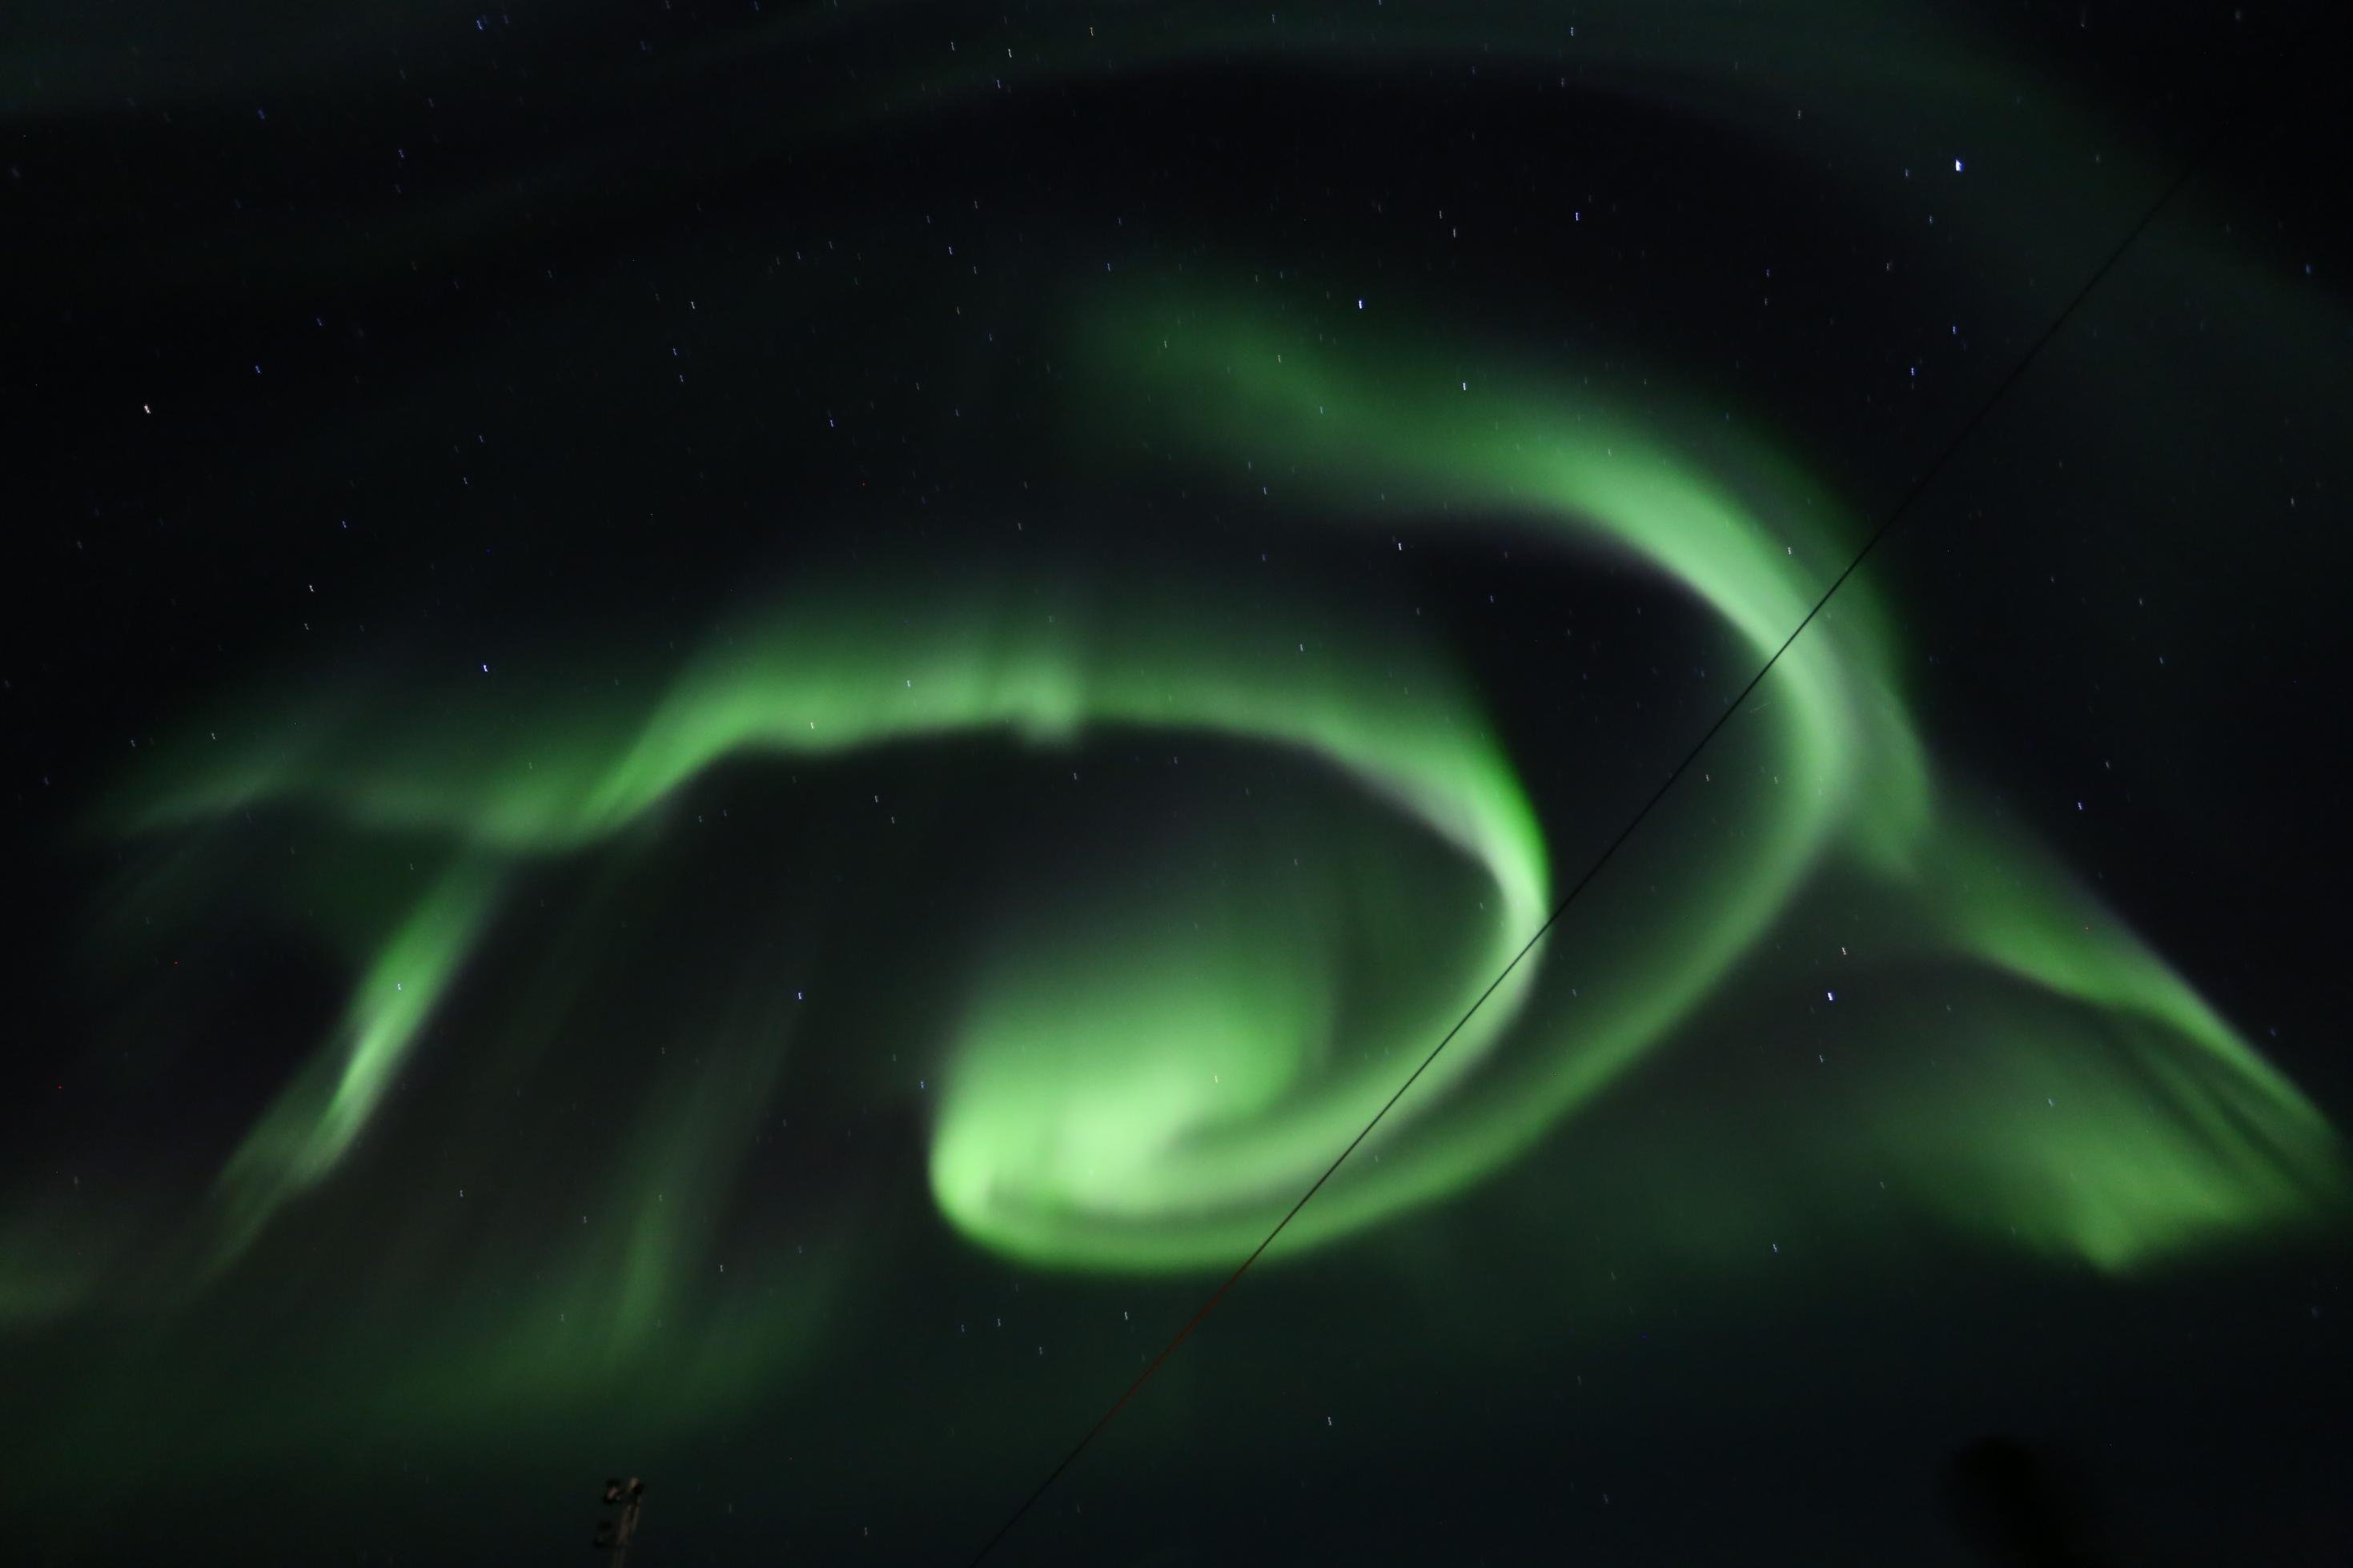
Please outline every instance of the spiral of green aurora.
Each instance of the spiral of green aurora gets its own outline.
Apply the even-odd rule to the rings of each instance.
[[[1225,1266],[1251,1248],[1546,920],[1557,872],[1511,754],[1463,674],[1314,604],[1293,606],[1282,640],[1215,626],[1166,585],[1106,584],[1046,601],[1010,584],[969,583],[916,604],[859,582],[810,582],[719,628],[650,704],[320,704],[186,742],[124,798],[109,828],[132,836],[180,833],[267,802],[307,813],[355,837],[439,847],[396,919],[352,922],[353,989],[340,1023],[220,1171],[208,1223],[209,1267],[228,1266],[297,1195],[329,1184],[417,1049],[427,1025],[506,909],[512,870],[648,828],[685,784],[734,756],[824,759],[964,735],[1048,751],[1101,732],[1209,735],[1303,757],[1457,861],[1483,891],[1447,945],[1342,877],[1233,909],[1227,925],[1180,942],[1116,910],[983,944],[944,1051],[926,1159],[937,1211],[975,1243],[1030,1262],[1084,1270],[1156,1271]],[[1907,912],[1916,946],[1986,965],[2118,1022],[2129,1056],[2067,1067],[2082,1114],[2022,1131],[1991,1091],[1879,1140],[1926,1205],[1957,1226],[2119,1270],[2221,1237],[2291,1224],[2340,1186],[2336,1139],[2325,1121],[2184,983],[2031,847],[1996,832],[1932,771],[1894,683],[1893,637],[1859,578],[1781,658],[1725,770],[1706,775],[1726,847],[1680,863],[1669,923],[1621,926],[1576,959],[1617,978],[1577,986],[1572,1007],[1540,984],[1562,955],[1541,944],[1498,987],[1337,1183],[1287,1231],[1287,1249],[1333,1241],[1472,1185],[1556,1133],[1719,986],[1820,868],[1858,867]],[[1801,473],[1766,452],[1717,441],[1703,453],[1683,426],[1507,373],[1462,374],[1453,352],[1395,331],[1303,324],[1208,289],[1077,321],[1074,441],[1176,447],[1211,466],[1262,461],[1339,527],[1409,513],[1424,528],[1458,519],[1630,557],[1707,609],[1761,662],[1798,625],[1852,547]],[[670,1220],[649,1211],[631,1243],[635,1335],[655,1320]],[[1369,941],[1411,981],[1381,1009],[1351,1006],[1343,949]],[[670,1109],[676,1140],[716,1135],[774,1083],[772,1066],[728,1094]]]

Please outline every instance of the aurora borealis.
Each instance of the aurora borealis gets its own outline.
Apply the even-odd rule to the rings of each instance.
[[[981,26],[937,7],[868,5],[669,16],[380,14],[224,51],[163,25],[133,68],[69,35],[0,52],[14,116],[149,183],[224,191],[222,218],[135,194],[85,207],[30,153],[39,210],[111,258],[71,288],[105,370],[53,371],[84,425],[58,442],[17,710],[29,886],[58,896],[25,983],[43,996],[1,1215],[0,1320],[58,1561],[141,1561],[182,1517],[247,1532],[218,1561],[318,1561],[333,1549],[506,1561],[586,1531],[596,1476],[650,1477],[643,1562],[955,1558],[970,1552],[1499,976],[1469,1024],[1004,1560],[1161,1563],[1361,1552],[1639,1562],[1967,1560],[1905,1481],[1988,1426],[2078,1451],[2134,1427],[2098,1480],[2147,1512],[2193,1449],[2152,1407],[2160,1368],[2267,1438],[2268,1495],[2120,1540],[2326,1539],[2328,1449],[2294,1436],[2345,1380],[2340,1261],[2353,1210],[2327,1005],[2296,979],[2297,899],[2264,879],[2302,805],[2232,828],[2287,763],[2232,765],[2232,734],[2319,757],[2296,731],[2327,568],[2257,582],[2210,568],[2240,532],[2327,526],[2345,304],[2254,228],[2226,159],[1787,652],[1639,832],[1518,963],[1560,897],[1790,632],[2221,111],[2219,96],[2151,110],[2128,85],[2217,46],[2190,23],[2146,23],[2105,73],[2031,26],[1943,11],[1556,8],[1034,9]],[[350,1510],[391,1472],[450,1490],[421,1534],[351,1542]],[[1681,1506],[1695,1453],[1730,1497],[1817,1521],[1786,1541]],[[1868,1506],[1788,1464],[1855,1447]],[[1405,1475],[1452,1447],[1456,1504],[1422,1506]],[[2226,1324],[2235,1346],[2182,1370],[2177,1326]],[[81,622],[134,627],[64,675]],[[2292,1420],[2240,1391],[2290,1384]]]
[[[1341,1047],[1339,940],[1294,966],[1268,955],[1298,928],[1342,933],[1350,912],[1294,895],[1254,942],[1212,932],[1198,943],[1065,936],[1048,952],[1008,952],[984,970],[944,1053],[928,1168],[942,1213],[977,1241],[1041,1264],[1115,1269],[1208,1268],[1247,1249],[1394,1087],[1392,1063],[1439,1035],[1542,922],[1552,900],[1547,850],[1526,795],[1451,671],[1402,667],[1378,651],[1293,611],[1297,654],[1199,635],[1181,605],[1107,592],[1117,616],[1023,615],[976,586],[893,626],[852,586],[819,584],[807,602],[759,613],[693,662],[635,723],[427,719],[413,733],[324,715],[263,727],[252,752],[206,736],[194,778],[126,814],[128,827],[153,831],[290,797],[355,831],[447,839],[452,864],[373,944],[337,1033],[240,1146],[223,1172],[224,1248],[238,1249],[280,1203],[326,1178],[365,1126],[498,906],[501,858],[576,852],[631,828],[708,768],[743,752],[814,758],[979,730],[1051,748],[1095,727],[1147,732],[1163,744],[1199,732],[1303,752],[1466,859],[1487,890],[1474,942],[1425,995],[1395,997]],[[1690,914],[1616,961],[1630,976],[1570,1014],[1522,1016],[1542,959],[1514,973],[1436,1066],[1409,1118],[1430,1118],[1513,1036],[1533,1058],[1514,1102],[1443,1123],[1399,1162],[1304,1216],[1298,1240],[1346,1234],[1406,1203],[1441,1196],[1510,1160],[1651,1047],[1746,952],[1823,856],[1847,853],[1919,901],[1920,938],[2156,1030],[2133,1054],[2158,1091],[2099,1081],[2077,1091],[2098,1109],[2052,1142],[2077,1176],[2030,1205],[2028,1241],[2118,1268],[2216,1229],[2290,1220],[2336,1181],[2334,1136],[2315,1110],[2149,952],[2021,845],[2004,853],[1933,795],[1862,589],[1836,626],[1796,646],[1776,674],[1778,713],[1748,768],[1725,778],[1737,849],[1709,857],[1674,898]],[[1292,458],[1295,483],[1337,490],[1393,473],[1400,508],[1455,499],[1482,515],[1515,510],[1635,553],[1722,617],[1759,661],[1804,617],[1824,539],[1761,520],[1802,515],[1796,485],[1748,505],[1701,477],[1698,462],[1533,386],[1506,383],[1458,406],[1430,363],[1384,344],[1399,389],[1261,326],[1168,309],[1158,356],[1132,326],[1124,345],[1169,405]],[[2169,1116],[2204,1117],[2211,1100],[2232,1119],[2163,1133]],[[1337,907],[1367,898],[1343,881],[1323,892]],[[1133,406],[1136,392],[1107,385],[1101,406]],[[1096,352],[1120,359],[1115,327]]]

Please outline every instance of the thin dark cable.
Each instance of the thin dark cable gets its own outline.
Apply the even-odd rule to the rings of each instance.
[[[1535,931],[1371,1119],[1145,1368],[1010,1514],[970,1561],[976,1566],[991,1553],[1228,1295],[1297,1215],[1356,1151],[1491,996],[1550,931],[1735,714],[1799,636],[1929,486],[2118,261],[2220,146],[2244,108],[2242,102],[2193,155],[1902,497],[1796,626],[1559,901]]]

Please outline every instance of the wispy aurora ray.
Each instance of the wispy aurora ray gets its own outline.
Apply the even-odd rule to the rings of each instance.
[[[322,1180],[335,1168],[373,1115],[452,977],[460,967],[496,898],[491,862],[469,858],[419,900],[370,962],[348,1006],[339,1037],[314,1056],[239,1146],[221,1175],[223,1239],[217,1260],[227,1262],[245,1247],[288,1196]]]
[[[1050,613],[1030,584],[972,584],[921,605],[843,584],[809,586],[721,630],[649,708],[427,709],[397,722],[344,709],[286,719],[249,744],[184,748],[198,763],[144,787],[115,820],[129,831],[184,830],[261,802],[287,803],[361,834],[442,840],[449,868],[364,963],[343,1026],[237,1149],[220,1179],[215,1261],[230,1261],[289,1199],[330,1182],[482,932],[502,918],[497,889],[518,862],[589,849],[651,820],[681,786],[725,758],[823,757],[974,733],[1050,748],[1105,730],[1210,734],[1308,756],[1461,859],[1493,890],[1472,939],[1407,1003],[1369,1020],[1345,1013],[1328,940],[1297,921],[1278,945],[1248,922],[1181,951],[1107,930],[992,954],[972,985],[941,1078],[928,1155],[931,1192],[949,1222],[989,1248],[1050,1266],[1139,1272],[1227,1265],[1252,1246],[1543,920],[1555,890],[1539,820],[1506,750],[1461,674],[1301,605],[1296,645],[1215,626],[1166,586],[1097,584]],[[1937,787],[1894,679],[1894,642],[1862,581],[1783,658],[1750,734],[1780,785],[1725,794],[1738,850],[1682,866],[1672,928],[1618,931],[1609,967],[1629,980],[1588,993],[1573,1015],[1534,1005],[1547,953],[1522,965],[1415,1089],[1371,1151],[1409,1135],[1409,1155],[1359,1167],[1301,1215],[1289,1245],[1325,1243],[1478,1182],[1561,1126],[1714,993],[1828,859],[1862,866],[1912,910],[1924,944],[1992,966],[2127,1025],[2128,1057],[2067,1064],[2091,1113],[2022,1132],[2006,1123],[1997,1071],[1984,1104],[1949,1106],[1919,1135],[1862,1131],[1951,1222],[2112,1269],[2293,1220],[2340,1189],[2336,1139],[2318,1114],[2157,957],[2027,846],[1996,836]],[[1850,548],[1799,472],[1772,458],[1568,396],[1535,374],[1462,376],[1445,353],[1401,335],[1321,333],[1205,292],[1082,323],[1079,385],[1118,441],[1175,447],[1208,464],[1279,461],[1286,485],[1342,521],[1412,508],[1421,525],[1510,523],[1630,554],[1718,615],[1761,660],[1798,623]],[[657,1228],[630,1278],[647,1303],[666,1255]],[[726,1120],[737,1096],[681,1100],[669,1115]],[[2013,1064],[2041,1043],[2003,1041]]]

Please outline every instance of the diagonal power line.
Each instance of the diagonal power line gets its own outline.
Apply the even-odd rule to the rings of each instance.
[[[976,1566],[988,1557],[1219,1305],[1290,1224],[1389,1113],[1495,992],[1546,936],[1739,710],[1797,639],[1933,483],[2124,256],[2235,130],[2248,105],[2252,72],[2233,103],[2191,156],[1896,502],[1796,626],[1622,828],[1596,857],[1526,942],[1359,1131],[1118,1397],[1002,1522],[969,1562]],[[2289,45],[2287,59],[2304,58],[2332,9],[2323,6],[2320,16]]]

